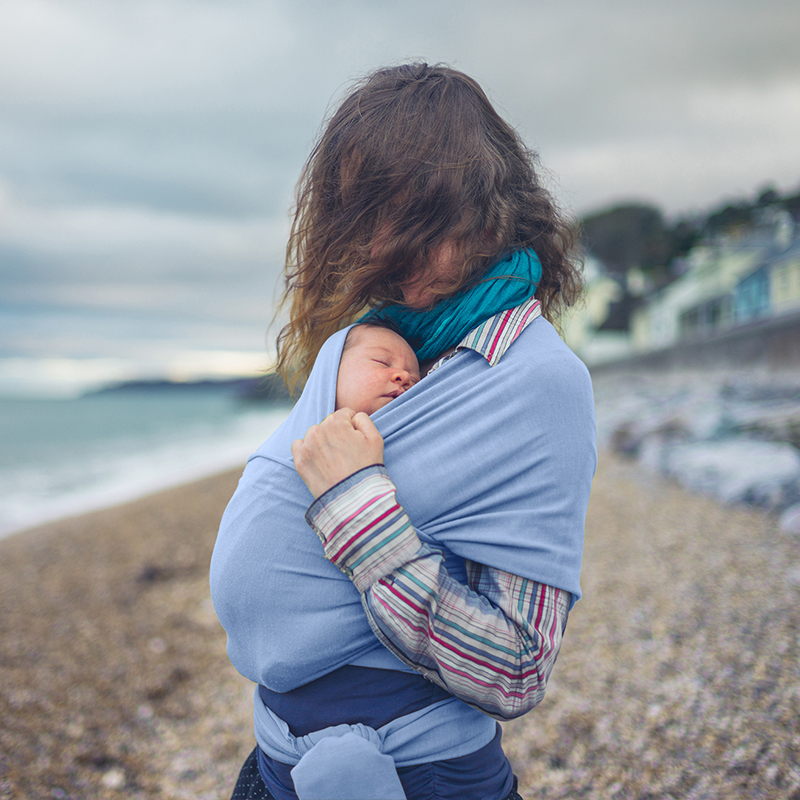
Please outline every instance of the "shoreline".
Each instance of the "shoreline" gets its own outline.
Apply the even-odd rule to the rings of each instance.
[[[0,501],[0,538],[59,519],[118,505],[175,486],[198,480],[244,465],[252,452],[282,424],[289,412],[287,405],[274,403],[249,404],[236,402],[224,393],[182,389],[171,391],[121,392],[82,398],[76,401],[31,402],[30,407],[5,406],[13,423],[0,474],[5,491]]]
[[[239,466],[214,464],[198,469],[175,470],[171,476],[159,475],[160,486],[154,486],[152,482],[137,482],[108,491],[102,491],[93,495],[67,499],[58,511],[50,510],[43,512],[41,517],[34,521],[0,527],[0,542],[36,529],[69,521],[103,511],[110,511],[173,489],[190,486],[201,481],[212,480],[233,473],[240,477],[246,463],[245,457]]]
[[[797,797],[800,790],[800,538],[781,534],[774,519],[763,512],[722,506],[642,471],[636,465],[603,452],[587,517],[582,599],[571,614],[562,650],[543,703],[527,716],[503,725],[505,747],[527,799],[608,798]],[[238,468],[113,507],[28,529],[0,541],[0,799],[80,798],[215,799],[229,795],[238,770],[252,746],[252,685],[236,673],[226,657],[224,632],[215,618],[208,591],[208,565],[220,517],[241,473]]]

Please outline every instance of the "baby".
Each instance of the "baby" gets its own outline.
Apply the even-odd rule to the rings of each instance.
[[[357,412],[372,414],[406,391],[421,379],[418,361],[412,348],[398,333],[381,324],[363,323],[352,327],[346,338],[339,366],[336,391],[336,409],[349,408]]]

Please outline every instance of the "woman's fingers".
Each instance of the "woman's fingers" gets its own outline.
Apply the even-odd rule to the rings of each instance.
[[[383,439],[369,415],[363,412],[357,412],[352,418],[352,423],[355,429],[359,431],[367,440],[375,445],[380,444],[381,456],[383,448]]]

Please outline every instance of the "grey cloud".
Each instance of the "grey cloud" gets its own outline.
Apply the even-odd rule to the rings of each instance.
[[[539,151],[569,203],[579,210],[620,196],[645,195],[673,210],[706,202],[755,180],[800,180],[800,164],[787,142],[800,137],[800,124],[790,102],[780,101],[780,86],[800,89],[800,60],[795,40],[800,14],[794,3],[772,0],[758,5],[740,0],[657,5],[631,1],[602,3],[585,0],[557,5],[513,1],[490,4],[469,0],[456,4],[432,0],[385,4],[364,0],[195,3],[187,0],[146,0],[135,5],[69,0],[59,2],[8,0],[0,10],[0,179],[18,198],[30,204],[136,206],[164,213],[166,219],[284,219],[294,183],[327,107],[355,77],[377,64],[419,57],[449,63],[478,77],[500,109]],[[151,269],[128,259],[129,269]],[[162,260],[175,257],[174,249],[166,248]],[[149,263],[160,263],[154,249]],[[84,265],[94,259],[89,247]]]
[[[241,112],[222,116],[207,111],[193,114],[166,113],[144,117],[130,115],[72,118],[56,114],[41,115],[34,125],[27,120],[12,116],[0,127],[0,174],[21,198],[35,202],[128,203],[147,205],[166,210],[225,216],[271,215],[286,209],[308,144],[289,134],[294,128],[311,127],[310,121],[288,114],[280,117]]]

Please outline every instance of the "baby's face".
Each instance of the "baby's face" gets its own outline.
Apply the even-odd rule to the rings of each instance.
[[[404,392],[420,380],[419,364],[413,350],[403,338],[388,329],[362,325],[358,325],[349,332],[339,366],[336,395],[336,408],[350,408],[357,412],[373,413]]]

